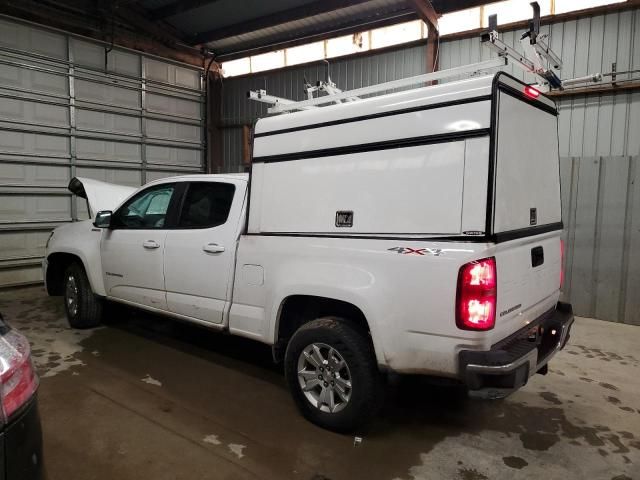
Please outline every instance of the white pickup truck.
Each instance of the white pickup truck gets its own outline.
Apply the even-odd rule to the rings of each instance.
[[[74,177],[69,190],[87,200],[93,219],[56,228],[48,241],[43,271],[49,295],[64,295],[70,325],[82,328],[99,324],[104,299],[160,313],[272,345],[275,361],[284,361],[285,373],[295,401],[306,418],[329,429],[348,432],[370,419],[380,404],[382,374],[386,371],[430,375],[458,380],[477,396],[502,397],[520,387],[536,372],[546,373],[547,361],[566,344],[573,319],[571,305],[559,303],[562,273],[561,210],[556,106],[551,98],[503,73],[261,119],[255,125],[252,174],[192,175],[156,180],[137,189]]]

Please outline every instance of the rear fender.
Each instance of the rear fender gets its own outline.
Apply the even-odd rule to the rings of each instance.
[[[272,283],[279,286],[274,294],[269,316],[271,343],[275,343],[277,339],[281,309],[287,298],[297,295],[304,295],[341,301],[352,305],[362,312],[368,324],[378,364],[383,365],[387,363],[385,359],[383,346],[379,342],[380,337],[376,330],[376,320],[373,313],[374,309],[367,297],[359,292],[367,292],[371,284],[372,274],[361,269],[346,265],[327,264],[319,263],[310,268],[309,264],[291,264],[277,273],[279,280]]]

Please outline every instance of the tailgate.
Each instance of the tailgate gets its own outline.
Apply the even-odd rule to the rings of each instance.
[[[559,298],[561,283],[562,256],[561,249],[561,230],[540,235],[521,238],[497,244],[495,248],[498,287],[497,294],[496,323],[491,335],[491,342],[495,343],[521,328],[555,306]]]

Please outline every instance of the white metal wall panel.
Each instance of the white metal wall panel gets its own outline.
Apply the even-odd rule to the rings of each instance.
[[[567,246],[565,257],[565,281],[564,296],[571,301],[576,312],[580,315],[640,325],[640,298],[637,294],[640,289],[640,184],[638,177],[639,157],[619,157],[564,157],[561,161],[563,216]]]
[[[40,261],[49,231],[61,223],[89,217],[85,202],[72,198],[66,188],[71,176],[83,176],[111,182],[136,186],[163,176],[204,171],[203,152],[203,92],[201,86],[201,70],[99,43],[75,36],[6,18],[0,17],[0,179],[0,286],[40,281]]]
[[[560,112],[559,123],[560,149],[560,155],[564,157],[597,156],[623,156],[640,154],[640,139],[637,133],[640,129],[640,93],[636,92],[622,93],[584,96],[575,97],[561,100],[558,104]]]

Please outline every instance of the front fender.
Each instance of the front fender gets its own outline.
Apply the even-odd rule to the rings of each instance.
[[[52,255],[56,253],[62,253],[74,255],[82,261],[84,267],[93,292],[97,295],[102,296],[106,296],[102,269],[100,247],[102,234],[102,230],[94,227],[91,220],[76,222],[59,227],[55,229],[48,246],[46,254],[47,260]]]

